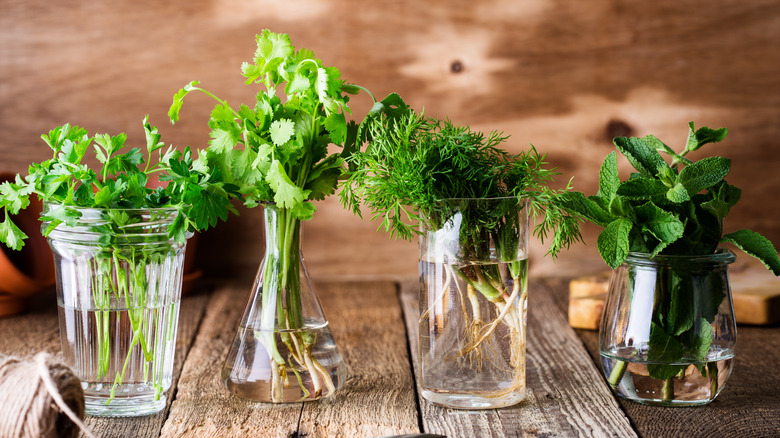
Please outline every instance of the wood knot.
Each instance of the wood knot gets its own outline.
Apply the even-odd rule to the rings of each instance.
[[[459,60],[455,60],[451,63],[450,68],[451,72],[457,74],[462,72],[464,68],[464,67],[463,63]]]
[[[627,137],[631,135],[633,130],[629,124],[621,120],[611,119],[607,124],[605,131],[606,138],[608,142],[612,143],[613,139],[617,137]]]

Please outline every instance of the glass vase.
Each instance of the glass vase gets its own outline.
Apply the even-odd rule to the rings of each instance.
[[[164,393],[171,385],[181,294],[182,271],[185,243],[177,243],[168,237],[168,230],[177,214],[176,209],[137,209],[131,210],[82,208],[45,204],[43,214],[55,217],[74,217],[68,222],[45,222],[42,229],[53,228],[47,238],[54,255],[61,341],[63,358],[81,380],[84,392],[86,413],[95,416],[138,416],[160,412],[167,402]]]
[[[450,199],[440,202],[423,221],[424,225],[419,243],[420,261],[419,376],[423,397],[430,402],[453,408],[474,409],[500,408],[518,403],[525,398],[527,280],[528,212],[525,204],[517,198],[494,198],[490,199]]]
[[[300,249],[301,237],[300,221],[291,216],[290,211],[268,203],[264,208],[265,252],[248,302],[222,372],[223,382],[230,392],[244,398],[262,402],[283,403],[315,400],[330,396],[343,385],[346,375],[346,366],[338,349],[311,281]]]
[[[616,394],[623,398],[648,405],[677,406],[703,405],[712,401],[722,389],[733,368],[736,339],[736,329],[727,266],[736,259],[731,251],[720,250],[714,254],[698,256],[657,256],[653,258],[643,253],[630,253],[625,262],[613,272],[600,330],[600,353],[604,372],[610,386]]]

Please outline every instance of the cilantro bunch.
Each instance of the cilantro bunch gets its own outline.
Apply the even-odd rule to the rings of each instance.
[[[728,133],[727,127],[715,130],[705,127],[696,130],[691,121],[686,144],[679,154],[653,135],[640,138],[615,137],[614,144],[636,170],[628,180],[621,182],[618,174],[616,153],[612,152],[606,158],[600,170],[599,189],[596,195],[587,197],[578,191],[565,194],[567,209],[604,228],[596,241],[603,260],[614,269],[623,262],[630,251],[659,255],[702,255],[714,253],[720,243],[731,243],[759,260],[776,275],[780,275],[780,260],[777,252],[770,241],[758,233],[745,229],[723,235],[723,220],[740,198],[742,191],[724,180],[730,170],[731,160],[723,157],[707,157],[695,162],[685,156],[706,144],[722,141]],[[661,152],[671,157],[669,164],[663,159]]]
[[[219,219],[225,220],[229,211],[236,212],[229,202],[231,198],[237,196],[236,187],[223,181],[219,169],[210,168],[203,157],[194,160],[188,147],[182,152],[170,146],[166,149],[156,128],[149,125],[147,116],[143,122],[147,145],[145,152],[138,147],[126,146],[126,135],[97,134],[93,137],[83,128],[66,124],[52,130],[41,137],[54,152],[51,160],[30,164],[27,176],[17,175],[14,182],[6,182],[0,185],[0,205],[4,213],[4,220],[0,224],[0,240],[14,250],[21,249],[27,236],[15,225],[10,217],[29,205],[29,197],[34,194],[43,202],[59,206],[48,210],[41,220],[49,223],[45,236],[62,223],[73,226],[81,214],[73,207],[119,209],[175,208],[178,212],[168,234],[178,242],[186,240],[187,233],[216,225]],[[89,168],[90,151],[99,164],[98,170]],[[151,184],[155,178],[163,184]]]
[[[252,106],[241,105],[236,109],[199,86],[197,81],[191,82],[175,95],[169,113],[172,124],[178,120],[184,97],[193,91],[203,92],[218,101],[210,116],[209,123],[211,140],[206,156],[207,163],[219,169],[226,180],[238,186],[246,204],[251,207],[264,203],[274,202],[279,208],[289,210],[296,219],[309,220],[317,208],[309,201],[323,199],[334,192],[346,157],[354,148],[357,125],[353,122],[347,123],[345,115],[349,113],[347,93],[356,93],[363,88],[343,82],[336,67],[325,67],[309,49],[295,50],[288,35],[264,30],[257,38],[257,49],[253,63],[243,63],[242,72],[247,84],[260,84],[263,88]],[[328,144],[343,146],[341,152],[329,154]]]
[[[281,390],[295,383],[286,376],[295,374],[303,399],[315,399],[332,394],[336,389],[333,379],[312,353],[318,336],[308,328],[302,302],[300,243],[300,221],[311,219],[316,209],[311,201],[324,199],[335,192],[338,180],[346,169],[345,158],[355,149],[358,127],[354,122],[347,123],[349,94],[354,94],[363,88],[344,83],[337,68],[324,66],[311,50],[294,48],[288,35],[265,30],[256,37],[257,47],[253,61],[241,65],[246,84],[261,86],[254,103],[235,108],[192,82],[175,94],[169,113],[172,124],[178,120],[184,98],[194,91],[204,93],[217,101],[209,119],[211,141],[205,155],[206,164],[219,170],[226,181],[237,186],[245,205],[252,207],[266,203],[266,250],[255,291],[244,324],[256,330],[254,336],[265,349],[272,369],[271,393],[267,401],[282,402],[293,393]],[[285,328],[285,332],[278,335],[268,328]],[[329,145],[340,147],[341,151],[329,152]],[[236,380],[245,385],[246,375]]]

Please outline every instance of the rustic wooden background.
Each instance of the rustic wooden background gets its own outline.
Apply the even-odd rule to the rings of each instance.
[[[677,0],[637,1],[499,0],[374,1],[342,0],[191,0],[186,2],[67,0],[0,0],[0,171],[23,172],[30,161],[48,159],[49,149],[38,139],[41,133],[68,121],[96,132],[127,132],[132,143],[144,142],[140,122],[147,113],[169,143],[203,147],[208,138],[206,122],[212,103],[203,96],[187,101],[180,124],[171,127],[165,114],[175,91],[193,79],[234,104],[252,101],[256,89],[243,85],[240,63],[253,57],[255,35],[265,28],[290,34],[295,45],[312,49],[326,64],[337,66],[346,80],[368,87],[379,97],[396,90],[417,108],[482,130],[500,130],[512,135],[507,147],[515,152],[534,143],[562,173],[558,185],[573,177],[575,187],[590,194],[595,191],[598,166],[611,149],[612,136],[654,134],[674,146],[685,141],[688,120],[712,127],[729,126],[729,139],[706,150],[735,159],[730,182],[744,189],[742,201],[729,218],[726,229],[753,228],[780,244],[779,202],[780,175],[780,1]],[[319,204],[318,217],[306,225],[304,250],[313,277],[407,276],[416,274],[416,244],[390,240],[373,225],[342,210],[335,197]],[[251,276],[259,261],[261,248],[260,212],[252,210],[200,238],[200,261],[210,272]],[[555,264],[543,258],[544,248],[534,241],[532,269],[535,273],[571,275],[602,268],[595,247],[596,228],[585,229],[589,245],[576,247]],[[370,105],[363,95],[352,102],[355,117],[360,119]]]

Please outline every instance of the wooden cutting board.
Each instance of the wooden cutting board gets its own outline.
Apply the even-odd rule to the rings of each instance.
[[[738,324],[768,325],[780,322],[780,278],[776,277],[761,265],[747,260],[729,270],[735,318]],[[578,278],[571,280],[569,286],[569,323],[573,328],[598,330],[609,285],[610,272],[604,272],[596,275]]]

